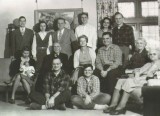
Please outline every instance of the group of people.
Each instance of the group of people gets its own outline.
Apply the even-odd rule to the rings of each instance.
[[[88,24],[88,13],[83,12],[81,15],[81,20],[82,24],[77,27],[74,31],[65,28],[65,19],[61,18],[57,18],[57,25],[58,29],[54,32],[47,32],[47,24],[43,21],[39,23],[40,32],[34,34],[31,30],[25,27],[26,22],[26,18],[22,16],[19,18],[20,28],[14,31],[12,40],[13,54],[15,59],[10,66],[10,76],[12,77],[13,87],[10,103],[15,104],[15,93],[21,81],[21,83],[27,93],[26,99],[26,103],[29,103],[31,109],[53,109],[66,110],[66,106],[68,107],[86,109],[103,109],[103,113],[108,113],[115,115],[124,114],[126,110],[126,104],[130,96],[134,96],[137,100],[141,101],[141,89],[147,82],[148,78],[154,78],[156,73],[160,68],[160,51],[156,49],[152,49],[148,51],[145,49],[146,43],[145,39],[141,38],[135,40],[132,27],[124,23],[124,18],[122,14],[118,12],[114,15],[115,22],[114,27],[110,18],[106,17],[101,21],[101,29],[97,31],[94,27]],[[32,85],[35,85],[34,89],[31,88]],[[130,72],[132,74],[126,74],[126,72]],[[37,83],[34,83],[35,79]]]

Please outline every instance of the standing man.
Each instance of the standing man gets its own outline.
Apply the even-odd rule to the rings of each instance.
[[[112,31],[113,37],[113,44],[114,44],[118,45],[121,49],[123,54],[123,66],[125,66],[128,59],[131,55],[128,55],[132,53],[133,50],[134,52],[135,47],[134,43],[135,39],[134,40],[134,35],[132,27],[124,23],[124,18],[122,14],[118,12],[116,14],[115,12],[115,17],[116,27],[112,29],[114,30]]]
[[[88,24],[88,13],[83,12],[82,14],[81,12],[81,22],[82,24],[78,26],[75,30],[75,34],[77,38],[82,35],[86,35],[88,37],[88,41],[87,46],[88,46],[94,49],[95,51],[97,47],[97,33],[95,27],[91,26],[93,25]]]
[[[25,27],[26,23],[26,18],[24,16],[20,16],[22,17],[19,17],[19,23],[20,27],[13,32],[12,39],[12,55],[16,57],[15,58],[20,56],[21,51],[24,47],[25,46],[29,47],[31,49],[32,44],[33,40],[33,38],[34,34],[32,30]]]
[[[58,30],[54,32],[53,33],[52,35],[53,39],[53,43],[56,42],[58,42],[60,44],[61,48],[61,52],[68,55],[69,58],[74,52],[74,51],[78,49],[78,43],[73,31],[69,29],[65,28],[65,19],[61,18],[58,18],[57,21]]]
[[[70,79],[69,75],[68,75],[61,69],[62,67],[62,63],[60,58],[57,57],[53,59],[52,64],[52,70],[47,73],[44,79],[43,89],[43,93],[35,92],[31,92],[30,96],[32,103],[30,104],[30,108],[33,109],[38,109],[36,110],[45,109],[55,109],[66,110],[65,105],[65,103],[69,101],[71,96],[71,93],[69,89],[70,85]]]

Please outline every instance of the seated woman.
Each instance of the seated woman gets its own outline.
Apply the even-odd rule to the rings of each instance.
[[[83,72],[84,70],[84,75],[79,78],[78,80],[77,91],[78,95],[73,95],[71,99],[72,105],[73,103],[73,108],[78,108],[76,107],[83,109],[104,109],[109,106],[107,104],[109,103],[110,99],[110,95],[104,93],[100,93],[100,85],[99,78],[94,75],[93,74],[93,66],[90,64],[85,64],[83,70],[84,68]]]
[[[83,73],[81,69],[82,69],[85,64],[91,64],[95,69],[95,62],[96,56],[95,51],[91,48],[87,47],[88,37],[84,35],[83,35],[78,38],[78,39],[80,47],[81,48],[77,50],[74,54],[74,66],[75,70],[72,77],[72,81],[74,84],[72,88],[72,93],[74,94],[76,93],[76,89],[77,85],[75,84],[79,76],[83,75],[81,74]]]
[[[105,113],[109,113],[113,115],[115,115],[124,114],[126,110],[125,107],[129,97],[130,97],[131,94],[136,93],[141,94],[141,92],[134,92],[138,88],[142,88],[143,85],[147,83],[147,80],[146,80],[148,77],[153,78],[157,70],[158,71],[160,68],[160,51],[158,50],[153,50],[153,49],[148,52],[150,60],[152,61],[146,64],[142,67],[140,69],[133,71],[135,72],[135,76],[133,78],[129,78],[125,80],[119,80],[116,85],[113,96],[111,104],[108,108],[104,110]],[[122,97],[120,97],[120,91],[123,90]],[[140,96],[142,95],[138,95],[136,96]],[[118,102],[119,100],[120,98],[120,102]]]
[[[146,42],[144,38],[137,38],[139,39],[135,40],[135,50],[133,54],[132,55],[132,56],[127,63],[126,67],[124,68],[127,69],[133,69],[142,67],[142,66],[148,62],[150,62],[150,59],[149,59],[147,50],[145,48],[147,43]]]
[[[23,66],[25,62],[29,62],[30,66],[34,66],[33,67],[35,66],[35,62],[30,56],[30,51],[28,47],[24,47],[24,49],[22,51],[22,56],[11,63],[10,68],[10,76],[13,77],[13,81],[12,79],[13,85],[11,99],[8,101],[13,104],[15,103],[15,93],[20,83],[21,82],[24,88],[27,93],[28,94],[29,94],[31,90],[30,88],[32,84],[33,79],[32,81],[28,76],[22,76],[21,71],[22,70],[20,70],[22,66]],[[30,73],[32,72],[28,71],[27,70],[26,75],[30,75]]]

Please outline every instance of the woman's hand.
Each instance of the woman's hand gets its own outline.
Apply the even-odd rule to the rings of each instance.
[[[75,71],[73,73],[71,80],[74,85],[77,81],[78,79],[78,77],[79,69],[75,69]]]
[[[36,61],[37,61],[37,58],[35,57],[32,58]]]

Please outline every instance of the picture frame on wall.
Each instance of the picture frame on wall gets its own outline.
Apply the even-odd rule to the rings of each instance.
[[[37,24],[41,21],[45,21],[47,24],[49,31],[53,31],[57,30],[57,24],[56,22],[58,18],[64,18],[65,20],[65,27],[69,29],[73,29],[73,30],[78,26],[80,22],[79,21],[79,16],[81,12],[82,14],[83,10],[82,8],[75,8],[73,9],[42,9],[36,10],[34,11],[35,23],[34,30],[37,31],[39,30],[35,28],[37,28],[36,25]]]

